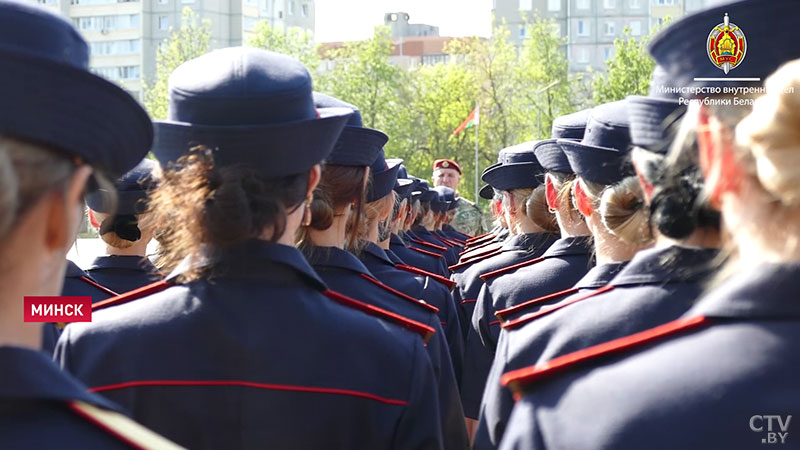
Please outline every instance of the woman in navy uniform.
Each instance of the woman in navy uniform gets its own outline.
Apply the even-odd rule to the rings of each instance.
[[[298,233],[298,245],[322,280],[333,289],[353,298],[389,311],[423,325],[430,330],[426,349],[435,370],[431,380],[438,385],[440,420],[445,448],[464,448],[466,441],[462,408],[458,397],[457,386],[446,339],[437,314],[439,309],[380,282],[348,248],[352,249],[357,241],[370,166],[388,139],[383,132],[363,127],[359,111],[353,106],[331,97],[315,93],[317,107],[345,107],[354,112],[325,162],[325,168],[311,204],[312,218]],[[348,218],[355,214],[353,221]]]
[[[106,244],[106,255],[98,256],[87,269],[89,275],[103,285],[119,293],[124,293],[158,281],[161,277],[156,268],[146,257],[147,246],[153,237],[155,226],[149,219],[147,212],[147,201],[148,191],[154,187],[153,170],[156,162],[145,159],[136,167],[114,182],[117,193],[116,202],[110,201],[100,190],[87,196],[90,219],[99,230],[100,237]]]
[[[800,64],[793,62],[768,79],[765,98],[756,101],[752,114],[736,127],[749,106],[691,104],[682,124],[696,130],[709,200],[720,207],[725,225],[737,249],[733,273],[678,320],[549,361],[548,367],[530,367],[503,378],[522,397],[514,408],[501,448],[681,449],[753,449],[773,442],[797,448],[792,417],[797,413],[800,395],[794,370],[800,362],[797,343],[800,338],[800,305],[795,294],[798,287],[797,246],[788,243],[798,238],[796,162],[800,147],[797,135],[797,90],[800,86]],[[737,76],[762,79],[786,58],[800,56],[798,49],[772,49],[774,43],[790,37],[796,2],[780,0],[773,2],[744,1],[702,12],[674,24],[653,40],[651,51],[678,86],[717,76],[704,51],[690,48],[685,36],[699,35],[707,24],[719,20],[727,13],[747,35],[750,50],[759,52],[754,64],[739,66]]]
[[[169,120],[157,122],[154,152],[164,171],[150,202],[157,223],[170,223],[162,239],[166,266],[175,268],[165,290],[128,302],[125,296],[94,315],[93,322],[67,327],[57,346],[56,361],[95,391],[124,405],[137,420],[190,448],[442,448],[434,374],[420,336],[395,324],[427,333],[411,322],[330,291],[292,244],[301,222],[309,222],[311,195],[320,177],[320,162],[329,154],[351,111],[343,109],[315,109],[309,72],[300,63],[284,55],[251,48],[236,47],[214,51],[179,66],[170,77]]]
[[[513,406],[512,393],[500,385],[501,376],[506,372],[549,360],[558,356],[665,323],[680,316],[692,306],[714,269],[717,252],[719,217],[700,200],[702,188],[699,169],[690,159],[666,165],[665,154],[675,131],[673,124],[684,113],[676,98],[665,98],[657,88],[665,85],[661,70],[656,70],[649,97],[630,97],[625,101],[630,123],[630,137],[619,137],[634,144],[633,161],[640,175],[627,178],[606,189],[602,186],[626,172],[628,165],[620,166],[618,159],[592,159],[591,154],[575,144],[564,147],[576,171],[581,177],[576,188],[579,206],[583,210],[597,205],[607,232],[605,238],[593,227],[599,262],[602,254],[612,252],[616,259],[628,259],[636,248],[613,242],[615,237],[634,245],[642,245],[650,241],[651,228],[658,248],[638,252],[628,267],[612,278],[607,274],[596,278],[596,283],[587,286],[586,279],[606,265],[597,265],[575,288],[546,299],[556,305],[527,315],[525,305],[518,305],[515,311],[498,312],[504,323],[500,342],[484,396],[478,438],[479,448],[497,448]],[[597,193],[602,191],[602,203],[597,204]],[[535,309],[535,299],[528,309]],[[643,208],[645,201],[653,207]]]
[[[458,380],[459,371],[462,366],[463,350],[463,342],[458,318],[450,291],[442,282],[449,282],[449,280],[436,281],[433,277],[442,278],[435,275],[427,276],[424,271],[409,268],[403,264],[398,265],[391,260],[379,243],[388,239],[387,221],[395,203],[395,195],[393,189],[396,182],[400,161],[394,160],[392,165],[388,165],[382,149],[370,167],[370,180],[362,213],[358,221],[359,240],[350,249],[376,278],[388,286],[413,297],[422,300],[438,309],[438,316],[447,341],[454,372]],[[350,219],[352,226],[356,226],[356,216],[351,214]]]
[[[83,208],[83,194],[91,177],[117,176],[134,166],[146,154],[152,140],[152,128],[146,114],[133,98],[116,86],[90,73],[88,69],[89,54],[87,44],[65,20],[37,7],[3,0],[0,4],[0,99],[0,198],[0,259],[2,263],[0,334],[0,449],[50,448],[178,448],[119,414],[115,405],[99,396],[88,392],[86,386],[59,370],[48,356],[39,351],[42,324],[23,322],[23,296],[56,296],[61,291],[67,252],[77,233]]]

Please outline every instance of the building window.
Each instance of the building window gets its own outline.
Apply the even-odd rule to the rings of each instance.
[[[577,0],[577,8],[580,9],[589,9],[590,7],[590,0]]]
[[[605,22],[605,35],[610,36],[614,36],[615,34],[615,23],[612,21],[609,21]]]
[[[243,28],[246,30],[250,31],[254,30],[258,20],[258,18],[245,16],[244,18],[243,16]]]
[[[132,29],[140,27],[140,16],[137,14],[119,15],[95,16],[91,16],[74,18],[73,21],[76,27],[83,31],[100,31]]]
[[[658,0],[658,5],[660,5],[671,6],[675,4],[675,0]]]
[[[190,4],[195,2],[195,0],[181,0],[181,3],[186,4]]]
[[[548,0],[547,4],[548,6],[548,11],[553,11],[551,12],[560,11],[561,7],[561,0]]]
[[[584,47],[585,48],[578,48],[576,54],[577,52],[577,59],[576,57],[577,62],[582,63],[588,63],[589,61],[589,51],[588,49]]]
[[[630,23],[631,35],[634,36],[640,36],[641,34],[641,22],[639,21],[635,21]]]
[[[604,50],[604,61],[606,61],[610,60],[613,56],[613,48],[609,47],[606,47]]]
[[[118,3],[139,2],[139,0],[70,0],[70,5],[90,5],[111,4]],[[52,3],[52,4],[56,3],[56,0],[45,0],[44,3]],[[40,0],[40,4],[42,1]]]
[[[92,55],[120,55],[135,54],[140,52],[140,40],[136,39],[131,40],[121,40],[89,42],[90,51]]]
[[[529,11],[533,9],[533,0],[520,0],[519,3],[519,9],[525,11]]]
[[[612,9],[616,7],[616,0],[604,0],[604,8],[607,9]]]
[[[93,68],[92,71],[105,78],[112,80],[132,80],[140,78],[140,66],[112,66],[110,67],[101,67]]]
[[[301,7],[301,15],[304,17],[308,17],[309,13],[309,8],[308,4],[303,4]]]
[[[578,22],[578,35],[581,36],[589,36],[591,33],[590,27],[590,23],[588,21],[580,20]]]
[[[633,9],[637,9],[641,7],[640,2],[640,0],[629,0],[629,8]]]
[[[165,15],[163,15],[158,17],[158,26],[160,30],[168,30],[169,28],[169,17]]]
[[[441,63],[447,63],[449,59],[449,55],[445,54],[434,54],[430,55],[422,55],[422,64],[427,65]]]
[[[168,4],[169,0],[158,0],[158,3],[163,5]]]
[[[296,4],[294,0],[293,0],[289,2],[289,6],[288,11],[289,15],[295,15],[295,10]]]

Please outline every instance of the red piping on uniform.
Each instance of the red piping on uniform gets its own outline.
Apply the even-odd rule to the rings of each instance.
[[[490,235],[492,235],[492,232],[488,232],[477,236],[472,237],[466,240],[469,242],[481,239]]]
[[[466,299],[468,300],[463,300],[459,303],[461,304],[476,303],[477,301],[477,299]]]
[[[120,295],[116,292],[104,286],[103,286],[90,278],[86,276],[80,276],[79,279],[99,289],[112,296],[117,296]]]
[[[546,295],[541,297],[530,300],[524,302],[496,312],[495,316],[502,320],[504,315],[524,309],[532,305],[534,305],[578,292],[579,288],[572,288]]]
[[[545,363],[511,371],[503,375],[501,379],[501,385],[510,387],[514,392],[515,399],[519,399],[522,393],[523,386],[560,373],[582,363],[598,357],[610,355],[627,350],[631,350],[675,334],[696,329],[711,324],[712,320],[703,316],[678,319],[650,329],[560,356]]]
[[[240,380],[140,380],[90,388],[90,392],[100,392],[135,387],[158,386],[235,386],[271,390],[299,392],[342,395],[365,398],[387,404],[407,406],[408,402],[401,400],[387,398],[364,392],[343,389],[285,385],[259,383]]]
[[[332,290],[326,290],[321,293],[333,300],[350,307],[359,310],[375,317],[382,318],[401,326],[421,336],[426,344],[436,331],[435,329],[424,324],[386,310],[357,300]]]
[[[457,284],[453,281],[440,275],[433,273],[411,266],[404,264],[398,264],[394,267],[401,270],[429,277],[445,285],[451,290]]]
[[[414,304],[422,307],[429,310],[434,313],[438,313],[439,309],[436,307],[406,294],[393,288],[366,274],[362,273],[361,272],[360,276],[375,285],[397,296],[409,301]]]
[[[147,285],[117,296],[92,304],[92,310],[94,311],[108,306],[112,306],[129,302],[163,290],[171,286],[171,282],[166,280],[162,280],[157,282]]]
[[[432,252],[427,250],[410,246],[406,248],[431,256],[438,258],[443,258],[443,255]]]
[[[498,320],[494,320],[496,321],[492,321],[488,323],[489,326],[498,325],[500,324],[500,321]]]
[[[451,271],[459,269],[466,266],[486,259],[497,255],[501,253],[501,249],[497,249],[480,255],[475,255],[449,267]]]
[[[480,275],[480,278],[485,281],[498,275],[523,267],[535,264],[540,262],[546,259],[546,257],[539,257],[500,269]]]
[[[117,431],[84,412],[75,405],[75,402],[67,402],[68,407],[74,412],[94,425],[98,427],[135,449],[140,450],[147,450],[147,448],[119,433]]]
[[[494,248],[485,250],[471,255],[465,255],[463,258],[463,262],[468,262],[484,258],[490,255],[496,254],[502,251],[502,247],[497,247],[499,248]]]
[[[590,298],[603,293],[613,290],[615,286],[608,285],[573,299],[558,303],[549,307],[544,307],[541,309],[513,320],[507,321],[502,325],[504,329],[512,329],[538,318],[573,304]]]
[[[411,239],[410,241],[414,243],[432,248],[436,249],[440,251],[444,252],[448,251],[448,247],[441,246],[419,239]]]
[[[478,244],[467,246],[463,251],[459,253],[459,257],[469,252],[472,252],[483,248],[496,243],[498,243],[491,239],[484,242],[482,242]]]

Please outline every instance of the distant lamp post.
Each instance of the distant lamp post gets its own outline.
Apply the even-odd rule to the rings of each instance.
[[[541,131],[541,109],[537,103],[533,103],[537,110],[537,140],[542,140]],[[534,93],[537,95],[544,93],[555,86],[560,83],[560,80],[556,80],[551,83],[543,88],[539,89]]]

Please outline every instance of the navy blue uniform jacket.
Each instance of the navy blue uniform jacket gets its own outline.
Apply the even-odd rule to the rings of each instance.
[[[456,381],[446,340],[436,310],[416,299],[395,294],[369,280],[374,277],[359,259],[351,253],[335,247],[315,247],[308,260],[320,276],[330,288],[351,297],[384,309],[429,326],[436,331],[426,347],[435,372],[435,378],[439,391],[439,406],[445,449],[463,449],[468,447],[468,439]]]
[[[523,397],[515,406],[500,448],[505,449],[665,449],[721,449],[800,448],[800,435],[795,421],[800,410],[800,385],[796,376],[800,362],[800,265],[761,263],[755,266],[743,260],[744,268],[700,301],[679,320],[615,342],[613,350],[562,367],[562,372],[548,377],[546,372],[541,373],[537,381],[520,381],[516,391]]]
[[[109,255],[96,257],[86,271],[90,276],[101,284],[116,292],[121,294],[158,281],[162,278],[157,269],[147,258],[137,256]]]
[[[541,261],[486,279],[477,300],[465,346],[465,365],[462,388],[462,401],[467,417],[478,418],[481,399],[493,359],[501,328],[499,320],[495,316],[495,312],[525,301],[573,287],[590,269],[590,239],[585,237],[566,237],[558,240],[550,246],[542,256]]]
[[[399,235],[392,234],[390,238],[390,250],[394,252],[404,263],[423,270],[447,277],[450,275],[446,262],[443,256],[428,251],[423,249],[417,249],[406,245]]]
[[[250,448],[442,448],[435,376],[420,336],[399,327],[344,306],[324,295],[326,287],[296,248],[262,241],[251,241],[215,256],[215,276],[178,285],[141,299],[95,312],[92,323],[73,323],[65,329],[54,355],[61,366],[98,392],[126,408],[135,420],[191,449]]]

